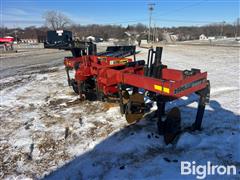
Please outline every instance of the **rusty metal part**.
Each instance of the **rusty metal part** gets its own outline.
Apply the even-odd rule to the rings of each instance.
[[[181,116],[179,108],[175,107],[170,110],[170,111],[167,115],[166,120],[164,122],[164,140],[166,144],[173,143],[173,142],[179,133],[180,133],[181,129]]]
[[[82,89],[83,85],[83,82],[78,81],[77,83],[78,89],[79,98],[80,100],[84,100],[85,98],[85,97],[82,90],[83,88]]]
[[[129,91],[123,90],[122,92],[123,104],[127,104],[129,100],[130,96],[128,92]]]
[[[130,124],[134,123],[138,121],[143,118],[144,112],[144,96],[143,94],[135,93],[129,96],[129,100],[127,104],[126,105],[125,116],[128,123]]]
[[[121,114],[125,114],[126,106],[129,101],[129,94],[127,90],[123,90],[119,89],[119,98],[120,112]]]

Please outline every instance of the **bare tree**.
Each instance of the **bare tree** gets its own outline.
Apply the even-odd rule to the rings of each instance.
[[[46,11],[43,16],[43,17],[45,20],[46,25],[51,29],[55,30],[59,29],[63,29],[67,26],[71,24],[71,21],[67,16],[60,12],[56,11]]]

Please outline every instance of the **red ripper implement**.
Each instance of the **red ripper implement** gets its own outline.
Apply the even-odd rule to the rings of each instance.
[[[172,101],[185,96],[195,93],[200,96],[196,118],[190,130],[200,130],[206,103],[209,103],[210,89],[210,84],[207,78],[207,72],[202,72],[198,69],[184,70],[169,69],[166,65],[163,65],[161,60],[162,52],[162,47],[157,47],[156,50],[149,48],[147,64],[142,60],[134,61],[129,58],[122,58],[88,55],[77,57],[65,58],[64,63],[66,68],[69,85],[71,85],[76,93],[79,94],[81,99],[94,100],[108,100],[113,99],[119,101],[121,114],[125,114],[128,123],[134,123],[140,120],[150,109],[145,100],[148,99],[152,102],[156,101],[158,109],[156,115],[158,120],[157,124],[160,135],[164,135],[165,143],[172,143],[177,135],[181,132],[181,118],[179,109],[175,107],[166,114],[165,111],[165,106],[166,102]],[[71,79],[69,73],[71,69],[75,69],[75,78]]]

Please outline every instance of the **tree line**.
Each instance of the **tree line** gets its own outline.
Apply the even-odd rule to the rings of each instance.
[[[185,27],[183,26],[179,27],[163,28],[163,30],[165,30],[169,32],[173,32],[173,34],[178,34],[181,39],[181,37],[185,38],[187,34],[189,37],[189,39],[198,39],[199,37],[199,35],[203,34],[208,37],[211,36],[218,36],[235,37],[239,37],[240,35],[240,28],[239,19],[238,17],[237,21],[231,24],[229,23],[221,24],[223,23],[218,23],[201,26],[197,26]]]
[[[37,27],[33,26],[24,28],[14,28],[0,27],[0,36],[4,36],[8,35],[20,38],[32,38],[35,36],[44,36],[48,30],[52,30],[63,29],[72,31],[75,37],[81,38],[89,36],[94,36],[103,38],[105,40],[112,38],[122,39],[127,36],[125,32],[130,32],[140,39],[146,39],[148,32],[148,27],[145,25],[140,23],[133,25],[129,25],[126,27],[119,25],[102,25],[96,24],[86,25],[74,24],[67,16],[60,12],[52,11],[48,11],[44,13],[43,17],[45,20],[45,24],[41,27]],[[154,31],[154,37],[160,40],[164,39],[163,38],[163,34],[167,32],[170,34],[178,35],[179,40],[187,40],[198,39],[201,34],[208,36],[220,36],[235,37],[240,36],[240,18],[236,18],[238,19],[233,23],[228,23],[224,22],[200,26],[191,26],[169,27],[157,27],[151,30],[152,34]]]

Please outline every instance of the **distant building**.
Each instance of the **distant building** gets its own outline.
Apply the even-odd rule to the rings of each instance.
[[[172,33],[174,32],[170,32],[164,31],[162,34],[163,40],[165,40],[167,42],[173,42],[178,41],[180,36],[177,34]]]
[[[213,36],[210,36],[209,38],[208,36],[208,40],[213,40],[217,39]]]
[[[199,40],[208,40],[207,36],[206,36],[203,34],[202,33],[199,37]]]
[[[215,39],[226,39],[228,37],[224,36],[216,36]]]
[[[97,39],[93,36],[89,36],[85,38],[87,39],[85,40],[90,41],[95,41]]]
[[[21,43],[34,44],[38,43],[38,39],[30,39],[20,38]]]
[[[21,33],[18,33],[17,37],[18,41],[22,42],[23,43],[28,43],[32,44],[45,42],[46,40],[46,32],[34,29],[30,29],[30,28]]]
[[[224,36],[211,36],[207,38],[209,39],[207,40],[212,40],[225,39],[228,37]]]
[[[142,40],[144,39],[142,39],[140,42],[140,45],[147,45],[148,43],[147,39]]]
[[[93,42],[102,42],[105,40],[101,37],[91,36],[88,36],[88,38],[87,36],[85,40]]]
[[[118,42],[118,39],[114,38],[109,38],[108,41],[111,42]]]
[[[173,42],[177,41],[179,39],[178,35],[172,34],[170,34],[170,37]]]

